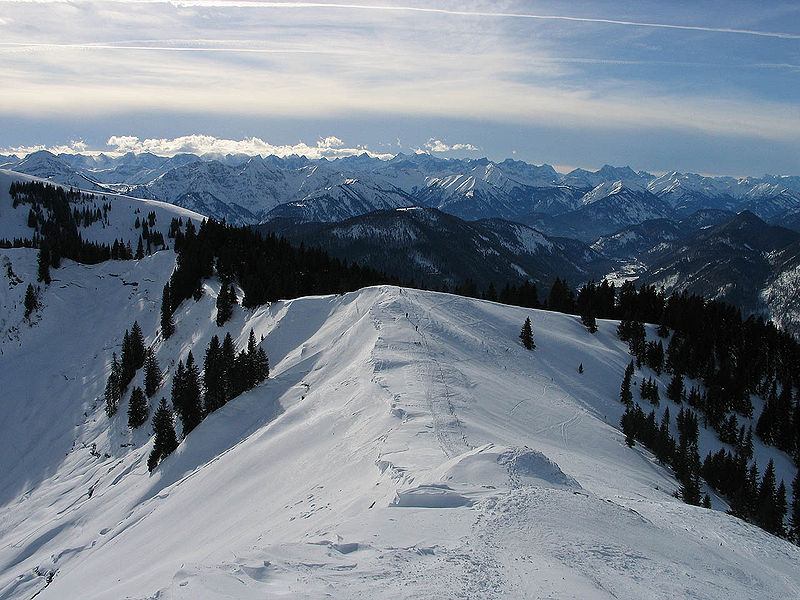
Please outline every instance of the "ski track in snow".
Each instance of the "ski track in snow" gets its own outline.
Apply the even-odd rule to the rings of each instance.
[[[415,306],[406,293],[403,298],[407,303],[408,320],[415,328],[415,332],[419,337],[425,356],[418,362],[419,376],[432,384],[426,388],[427,403],[432,417],[434,432],[445,455],[451,458],[473,448],[468,442],[464,428],[456,412],[453,399],[453,394],[448,386],[442,366],[432,350],[425,332],[425,325],[419,315],[419,307]],[[429,313],[427,313],[428,323],[430,323]]]

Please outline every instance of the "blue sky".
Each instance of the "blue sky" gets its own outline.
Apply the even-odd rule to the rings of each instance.
[[[22,151],[36,147],[125,151],[233,151],[334,156],[367,150],[378,155],[427,150],[439,156],[509,157],[559,166],[597,168],[605,162],[654,171],[680,170],[716,174],[800,173],[800,9],[798,3],[596,2],[266,2],[247,0],[0,2],[0,151]]]

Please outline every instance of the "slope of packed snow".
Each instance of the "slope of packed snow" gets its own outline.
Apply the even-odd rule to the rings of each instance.
[[[56,271],[32,326],[24,323],[16,285],[0,272],[2,312],[17,326],[17,336],[0,341],[0,383],[0,598],[136,598],[391,597],[726,598],[790,598],[800,594],[800,549],[718,511],[686,506],[673,497],[676,481],[645,450],[627,448],[617,427],[622,408],[617,398],[621,376],[629,358],[611,322],[601,322],[598,334],[590,335],[576,317],[397,287],[375,287],[348,294],[282,301],[253,310],[238,309],[223,329],[214,324],[217,283],[210,280],[200,301],[183,303],[176,314],[177,333],[166,342],[157,334],[160,292],[174,265],[174,254],[165,250],[140,261],[112,262],[89,267],[68,262]],[[144,464],[152,443],[148,425],[132,433],[125,425],[126,398],[114,420],[106,419],[101,400],[110,356],[136,318],[168,378],[156,397],[168,396],[174,365],[192,349],[199,361],[211,336],[229,331],[241,348],[251,327],[271,359],[271,378],[209,416],[151,475]],[[0,257],[25,284],[36,276],[34,250],[0,250]],[[516,339],[525,316],[532,318],[537,349],[526,352]],[[776,466],[784,478],[790,469],[788,458]]]

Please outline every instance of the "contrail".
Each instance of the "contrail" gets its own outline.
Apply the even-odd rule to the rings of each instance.
[[[248,8],[324,9],[365,10],[395,12],[410,12],[472,17],[519,19],[605,24],[634,27],[718,33],[796,40],[800,38],[800,34],[732,28],[673,24],[603,18],[506,12],[476,11],[410,6],[392,6],[365,4],[310,2],[284,2],[248,0],[131,0],[130,4],[156,4],[163,3],[181,7],[215,7]],[[61,2],[66,0],[48,0],[54,3]],[[1,5],[5,0],[0,0]]]
[[[169,0],[172,5],[185,7],[194,6],[206,6],[256,8],[322,8],[360,10],[371,10],[401,12],[413,12],[474,17],[507,18],[594,23],[637,27],[733,34],[785,39],[800,39],[800,34],[731,28],[671,24],[573,16],[502,12],[474,11],[408,6],[390,6],[359,4],[312,2],[280,2],[249,0]]]
[[[0,53],[5,49],[24,49],[28,48],[90,50],[156,51],[165,52],[237,53],[268,54],[308,54],[353,56],[354,51],[350,50],[286,48],[255,48],[251,46],[192,46],[166,45],[180,40],[125,40],[120,42],[74,43],[4,42],[0,42]],[[622,59],[587,57],[537,57],[531,59],[534,64],[587,64],[629,66],[645,66],[649,65],[676,66],[690,68],[711,68],[734,69],[743,68],[800,70],[800,64],[782,63],[746,63],[738,64],[724,63]],[[243,43],[247,40],[189,40],[193,43]]]

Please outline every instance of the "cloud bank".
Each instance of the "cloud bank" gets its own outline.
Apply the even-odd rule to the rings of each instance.
[[[451,145],[445,143],[438,139],[430,138],[425,144],[425,148],[433,152],[467,151],[479,151],[481,148],[469,143],[458,143]]]
[[[150,153],[161,156],[171,156],[184,153],[200,155],[219,155],[223,156],[228,154],[254,156],[259,155],[263,157],[271,155],[282,157],[293,155],[305,156],[311,159],[332,159],[363,154],[382,159],[392,158],[392,154],[375,152],[363,145],[348,146],[339,137],[333,136],[322,137],[313,145],[302,141],[292,144],[273,144],[257,137],[251,137],[238,140],[228,139],[202,134],[193,134],[172,138],[153,138],[141,139],[137,136],[125,135],[115,135],[108,138],[105,148],[92,148],[83,141],[73,141],[68,144],[49,146],[42,145],[13,147],[0,152],[23,156],[36,151],[45,150],[57,154],[100,154],[119,155],[127,153]]]

